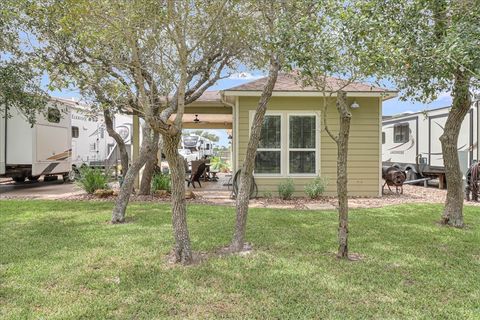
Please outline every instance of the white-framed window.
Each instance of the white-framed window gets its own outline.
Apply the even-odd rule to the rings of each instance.
[[[288,119],[288,175],[316,175],[317,171],[317,118],[315,114],[289,114]]]
[[[280,175],[282,172],[281,160],[282,156],[282,116],[279,114],[266,114],[264,120],[260,138],[259,146],[257,150],[255,161],[255,173],[263,175]]]
[[[409,124],[407,123],[402,123],[398,124],[395,124],[394,127],[394,143],[404,143],[409,141]]]
[[[255,176],[266,177],[311,176],[319,175],[320,133],[319,113],[315,112],[287,111],[267,111],[262,129],[260,141],[255,160]],[[253,121],[255,111],[250,111],[250,128]]]
[[[72,133],[72,138],[78,138],[79,136],[79,128],[75,126],[73,126],[71,127]]]

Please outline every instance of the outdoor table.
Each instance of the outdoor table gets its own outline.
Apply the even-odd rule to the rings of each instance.
[[[210,175],[210,168],[211,164],[209,163],[205,163],[207,169],[205,170],[204,175],[204,181],[208,181],[211,180]]]
[[[212,173],[211,181],[217,182],[218,180],[217,173],[220,171],[218,170],[210,170],[211,175]]]

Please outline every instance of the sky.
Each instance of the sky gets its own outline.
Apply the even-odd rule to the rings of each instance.
[[[408,112],[414,112],[433,109],[450,106],[452,102],[452,99],[449,92],[446,92],[439,95],[438,99],[428,104],[418,102],[410,100],[406,101],[401,101],[399,97],[387,100],[383,104],[383,115],[391,115]],[[264,76],[261,72],[257,71],[251,72],[247,71],[235,73],[226,78],[218,81],[217,84],[210,88],[209,90],[220,90],[232,87],[251,81],[255,80]],[[59,97],[69,99],[73,98],[77,100],[80,98],[80,92],[75,88],[70,88],[59,91],[52,91],[50,94],[55,97]],[[218,145],[223,146],[228,146],[228,136],[226,130],[208,130],[214,133],[220,138]],[[46,77],[42,80],[46,86],[48,81]]]

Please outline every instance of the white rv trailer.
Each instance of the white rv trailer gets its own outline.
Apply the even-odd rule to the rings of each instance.
[[[213,154],[214,143],[210,140],[204,137],[192,134],[187,136],[182,136],[182,149],[187,149],[191,150],[192,154],[196,155],[198,160],[206,156],[212,156]]]
[[[430,172],[443,172],[444,168],[441,144],[439,139],[443,132],[448,115],[450,107],[445,107],[437,109],[414,113],[407,113],[389,117],[384,117],[382,125],[382,160],[384,165],[393,165],[407,171],[407,178],[411,180],[425,176]],[[462,123],[458,140],[458,150],[461,169],[465,173],[469,166],[480,158],[478,143],[480,139],[479,124],[479,101],[475,101]]]
[[[0,176],[12,178],[15,182],[22,182],[27,178],[33,181],[38,180],[39,176],[63,175],[65,180],[71,170],[71,128],[70,109],[67,105],[59,103],[52,99],[48,104],[44,114],[40,112],[36,117],[36,123],[32,126],[23,113],[15,108],[10,108],[7,117],[7,110],[0,118]]]
[[[116,165],[120,162],[120,156],[117,144],[114,139],[109,136],[106,130],[104,119],[102,114],[93,114],[85,107],[75,102],[66,100],[65,102],[69,102],[72,107],[71,117],[72,129],[72,163],[74,167],[79,167],[84,164],[91,166],[99,166],[104,167]],[[125,142],[130,156],[131,152],[132,129],[133,121],[131,116],[127,115],[118,114],[113,117],[113,128],[118,132]]]

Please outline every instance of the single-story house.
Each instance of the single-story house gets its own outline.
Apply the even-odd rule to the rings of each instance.
[[[262,138],[257,154],[254,176],[261,195],[267,192],[276,193],[279,183],[289,178],[293,179],[297,195],[304,194],[304,186],[318,176],[326,177],[328,181],[326,195],[334,195],[336,188],[336,166],[337,152],[336,145],[325,131],[321,120],[324,94],[313,87],[302,87],[291,74],[282,73],[278,77],[271,99],[268,105]],[[349,149],[349,162],[348,166],[349,192],[350,196],[381,196],[382,106],[383,101],[395,97],[398,92],[361,83],[354,82],[347,85],[343,90],[347,92],[348,104],[357,108],[351,108],[352,116]],[[233,153],[232,158],[233,172],[241,169],[247,147],[252,119],[267,77],[221,91],[209,91],[185,109],[184,120],[184,128],[222,129],[231,129]],[[336,94],[332,93],[328,101],[327,125],[335,133],[338,129],[338,116],[335,104]],[[335,92],[341,84],[338,79],[329,78],[329,87]]]

